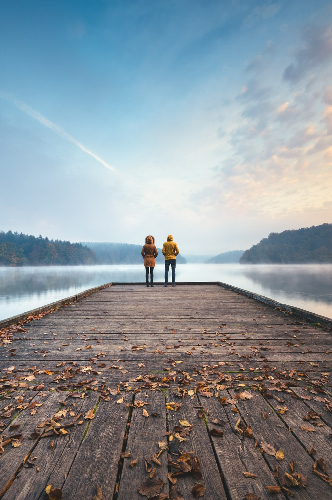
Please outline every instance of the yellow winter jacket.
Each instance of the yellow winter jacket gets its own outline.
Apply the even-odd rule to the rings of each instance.
[[[169,260],[176,259],[176,257],[179,253],[179,249],[177,245],[173,240],[173,239],[172,235],[168,235],[167,240],[167,242],[164,242],[163,245],[162,252],[165,257],[165,260]]]

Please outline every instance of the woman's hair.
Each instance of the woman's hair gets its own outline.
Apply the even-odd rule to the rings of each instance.
[[[151,238],[153,242],[153,245],[155,243],[155,239],[152,235],[148,235],[145,239],[145,242],[147,245],[148,241],[147,240]]]

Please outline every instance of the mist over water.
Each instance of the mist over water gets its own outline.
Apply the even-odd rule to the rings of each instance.
[[[182,265],[178,264],[176,270],[176,282],[207,282],[220,281],[267,296],[280,302],[298,307],[332,318],[332,265],[251,265],[229,264],[190,264]],[[143,282],[145,278],[145,271],[143,265],[107,265],[103,266],[86,266],[24,267],[16,268],[0,267],[0,320],[13,316],[75,294],[87,289],[109,282]],[[157,264],[154,272],[155,282],[163,282],[164,276],[164,264]]]

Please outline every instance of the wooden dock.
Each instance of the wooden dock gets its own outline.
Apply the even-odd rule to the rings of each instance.
[[[189,285],[170,287],[117,284],[101,290],[49,313],[43,313],[0,331],[0,498],[7,500],[39,499],[92,500],[110,499],[117,500],[173,500],[201,498],[205,500],[320,499],[332,498],[332,440],[331,331],[215,284]]]

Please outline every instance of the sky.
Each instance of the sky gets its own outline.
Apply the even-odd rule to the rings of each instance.
[[[215,255],[226,251],[249,248],[270,233],[332,222],[332,4],[329,0],[132,0],[3,0],[0,8],[0,229],[73,241],[121,242],[143,244],[146,235],[153,234],[159,247],[171,233],[183,254]]]

